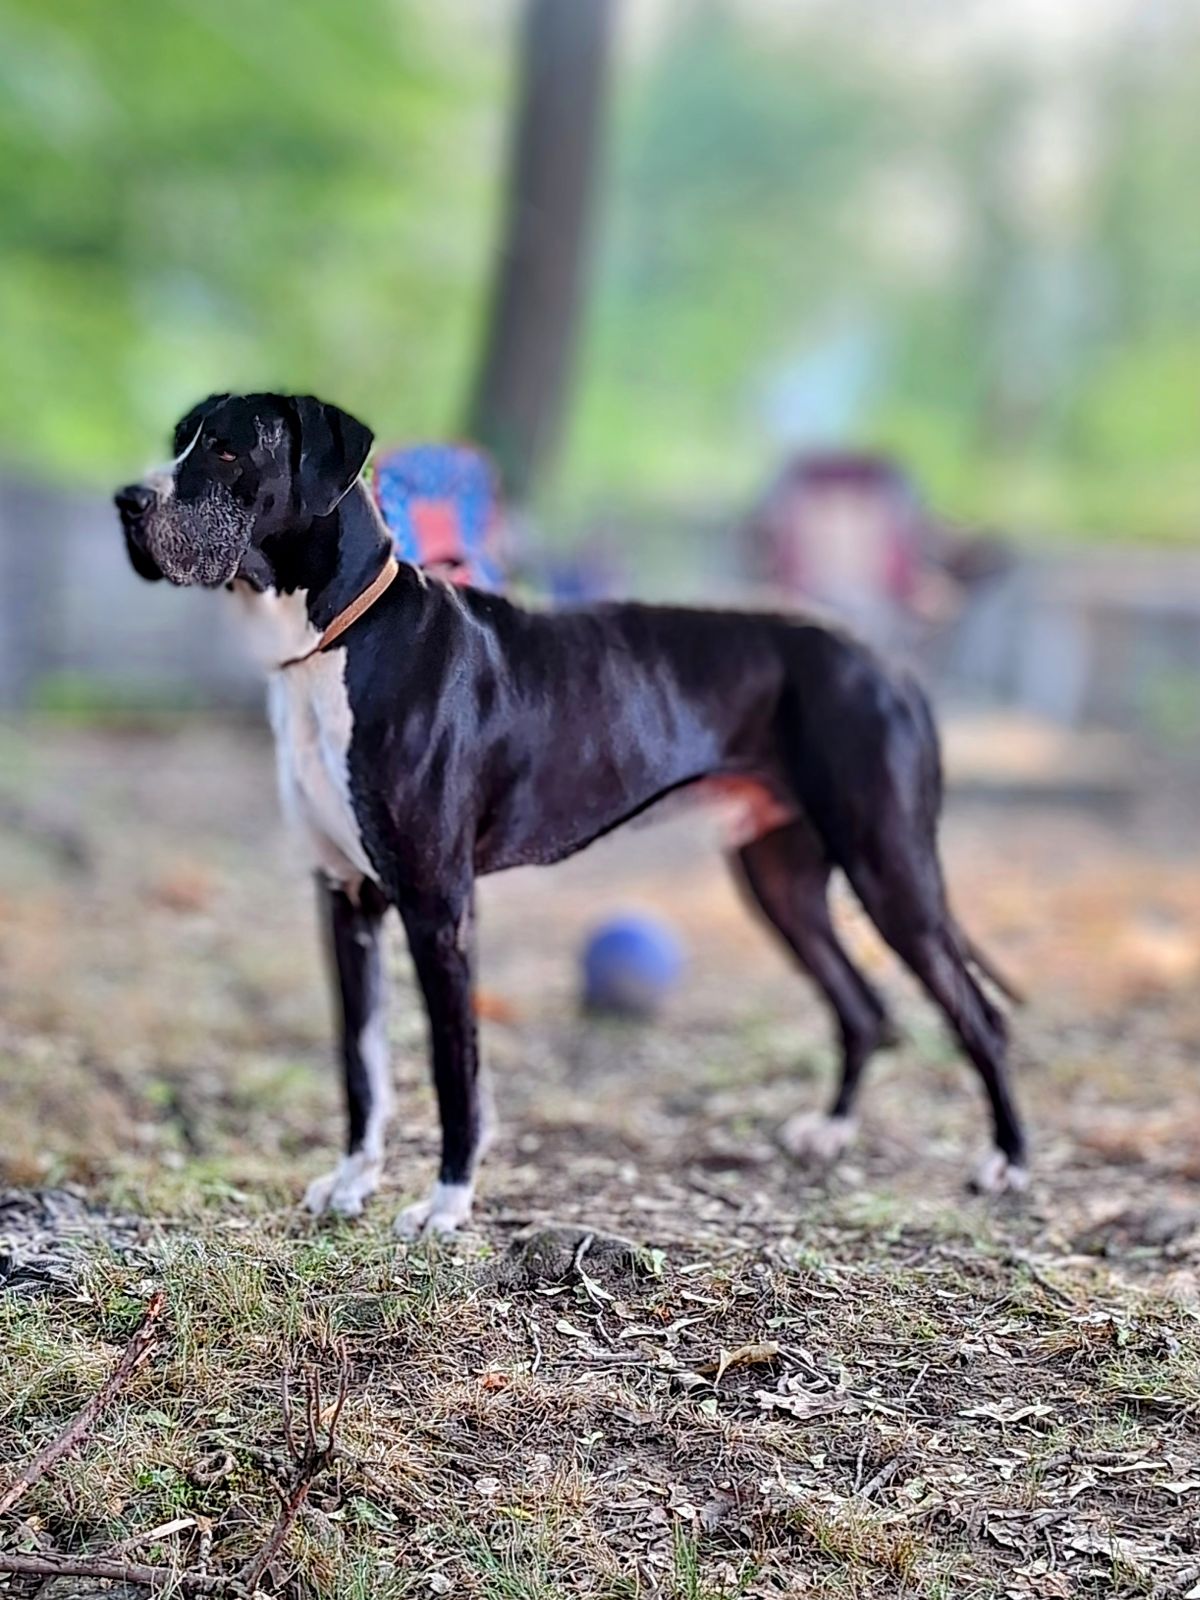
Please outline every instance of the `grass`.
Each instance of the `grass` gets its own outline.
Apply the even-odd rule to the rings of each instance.
[[[777,1244],[729,1255],[716,1269],[676,1249],[660,1277],[595,1268],[603,1310],[578,1279],[497,1284],[495,1255],[476,1244],[434,1254],[397,1254],[379,1225],[314,1237],[272,1217],[249,1225],[229,1216],[206,1232],[162,1238],[147,1263],[89,1251],[67,1297],[0,1295],[0,1456],[15,1463],[41,1447],[96,1389],[139,1317],[151,1280],[167,1289],[167,1342],[94,1430],[84,1450],[40,1483],[21,1504],[25,1524],[65,1548],[104,1548],[182,1517],[196,1522],[176,1539],[177,1556],[195,1555],[196,1527],[208,1527],[218,1571],[246,1561],[275,1516],[271,1466],[285,1454],[278,1388],[282,1370],[312,1363],[331,1381],[340,1340],[347,1343],[353,1377],[336,1461],[317,1489],[276,1576],[285,1593],[424,1593],[438,1576],[455,1592],[492,1597],[670,1593],[682,1598],[781,1594],[799,1569],[815,1594],[986,1594],[1014,1566],[1010,1546],[989,1543],[987,1516],[998,1510],[1037,1548],[1037,1523],[1051,1510],[1056,1536],[1071,1528],[1152,1529],[1169,1568],[1165,1531],[1185,1532],[1187,1496],[1167,1489],[1196,1457],[1200,1324],[1141,1291],[1103,1292],[1126,1332],[1116,1357],[1080,1334],[1077,1315],[1034,1284],[1021,1307],[998,1306],[990,1273],[967,1289],[958,1263],[907,1265],[934,1247],[928,1235],[901,1229],[888,1244],[867,1236],[840,1268],[837,1298],[813,1299],[820,1278]],[[791,1349],[843,1376],[851,1399],[842,1412],[806,1425],[763,1412],[755,1396],[791,1370]],[[675,1378],[770,1331],[784,1352],[770,1370],[729,1370],[707,1405]],[[679,1328],[701,1294],[705,1317]],[[1081,1472],[1091,1478],[1085,1497],[1070,1492]]]
[[[302,1220],[293,1203],[335,1143],[327,1012],[304,893],[272,848],[267,753],[245,739],[202,728],[175,742],[59,731],[23,760],[27,793],[85,794],[95,870],[80,877],[21,841],[1,845],[0,1032],[0,1241],[0,1486],[95,1394],[159,1286],[167,1296],[160,1345],[74,1453],[0,1519],[0,1549],[131,1550],[148,1563],[236,1572],[272,1527],[287,1450],[280,1397],[284,1371],[319,1370],[330,1393],[345,1349],[352,1379],[335,1452],[260,1587],[293,1597],[466,1595],[491,1600],[727,1600],[787,1596],[932,1600],[1187,1592],[1200,1473],[1200,1212],[1194,1210],[1189,1040],[1200,1039],[1200,1011],[1184,969],[1123,995],[1112,930],[1153,904],[1200,923],[1200,871],[1188,857],[1161,865],[1079,821],[1017,828],[997,879],[989,830],[952,833],[952,875],[982,937],[992,912],[1051,993],[1017,1024],[1040,1159],[1032,1196],[992,1207],[962,1198],[963,1157],[979,1134],[979,1104],[913,999],[896,989],[914,1040],[872,1078],[862,1143],[835,1178],[813,1184],[778,1159],[771,1130],[819,1092],[829,1053],[823,1021],[697,865],[690,834],[639,835],[618,854],[485,895],[486,980],[518,1005],[518,1026],[488,1033],[508,1127],[486,1171],[478,1225],[453,1246],[410,1251],[392,1239],[389,1216],[429,1171],[435,1142],[419,1017],[401,965],[392,1035],[401,1098],[390,1189],[357,1225]],[[568,950],[597,902],[634,881],[644,897],[676,898],[693,943],[693,986],[663,1029],[586,1031],[574,1018]],[[621,1234],[644,1249],[592,1247],[578,1271],[552,1221]],[[720,1355],[754,1345],[760,1355],[706,1378]],[[1047,935],[1057,912],[1073,932],[1067,948]],[[0,1577],[0,1593],[32,1597],[34,1587]],[[761,1395],[794,1398],[800,1414],[762,1404]]]

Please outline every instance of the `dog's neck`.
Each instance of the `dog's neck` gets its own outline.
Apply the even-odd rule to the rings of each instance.
[[[304,592],[309,621],[319,630],[324,628],[369,585],[377,575],[392,546],[392,539],[361,480],[357,481],[328,517],[313,520],[306,529],[273,536],[264,541],[261,552],[270,571],[269,586],[281,594]]]
[[[257,634],[257,653],[269,668],[306,651],[337,616],[367,589],[381,570],[394,544],[361,479],[352,487],[330,516],[314,520],[305,528],[267,537],[251,554],[233,587]]]

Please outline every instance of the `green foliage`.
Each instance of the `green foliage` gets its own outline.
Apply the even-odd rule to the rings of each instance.
[[[619,127],[580,409],[563,492],[603,499],[633,483],[671,497],[752,493],[786,441],[768,437],[757,407],[764,380],[820,351],[843,321],[875,336],[874,370],[849,436],[898,451],[943,510],[1016,530],[1192,538],[1200,515],[1194,370],[1200,326],[1200,214],[1187,198],[1200,153],[1200,107],[1193,90],[1200,35],[1179,13],[1169,47],[1103,28],[1057,80],[1036,56],[964,50],[952,67],[930,68],[924,48],[940,32],[939,7],[908,32],[888,27],[884,6],[809,7],[806,21],[754,31],[739,6],[699,3],[678,8],[678,27],[626,90]],[[1065,147],[1078,181],[1058,200],[1043,175]]]
[[[0,387],[0,440],[7,451],[46,469],[112,478],[114,463],[161,450],[167,422],[199,393],[231,386],[317,388],[361,409],[383,428],[440,429],[452,425],[471,347],[491,209],[490,125],[478,107],[499,105],[468,38],[456,38],[454,53],[440,48],[426,9],[376,0],[336,7],[323,0],[290,0],[286,8],[255,0],[124,0],[115,8],[78,0],[0,0],[0,204],[6,245],[0,260],[0,313],[6,332]]]
[[[869,347],[867,381],[841,433],[898,450],[945,511],[1006,527],[1161,538],[1191,537],[1200,515],[1194,372],[1200,352],[1200,214],[1191,199],[1200,153],[1200,29],[1180,7],[1156,35],[1102,22],[1072,58],[947,42],[951,0],[900,23],[880,0],[772,12],[727,0],[678,0],[650,48],[618,50],[607,166],[571,431],[546,505],[571,517],[599,504],[736,503],[753,494],[789,439],[765,418],[764,395],[849,326]],[[167,421],[200,392],[234,386],[312,388],[363,412],[383,437],[456,431],[476,356],[501,187],[516,0],[437,6],[430,0],[291,0],[287,8],[261,0],[0,0],[0,455],[25,466],[102,483],[161,450]],[[1062,148],[1078,157],[1079,180],[1063,200],[1037,198]]]

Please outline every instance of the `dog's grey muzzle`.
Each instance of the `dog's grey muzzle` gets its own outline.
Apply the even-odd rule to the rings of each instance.
[[[167,580],[176,585],[218,587],[233,579],[250,542],[252,524],[249,509],[241,505],[226,489],[215,487],[198,499],[182,500],[175,496],[171,485],[165,494],[158,485],[151,484],[152,500],[140,516],[140,527],[132,536],[144,546]]]

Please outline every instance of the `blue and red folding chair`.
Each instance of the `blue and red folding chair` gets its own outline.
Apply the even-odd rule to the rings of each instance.
[[[397,558],[424,567],[443,570],[453,581],[487,589],[502,589],[505,577],[499,549],[504,520],[498,475],[486,452],[464,443],[428,442],[391,447],[375,459],[370,488],[382,516],[394,538]]]

